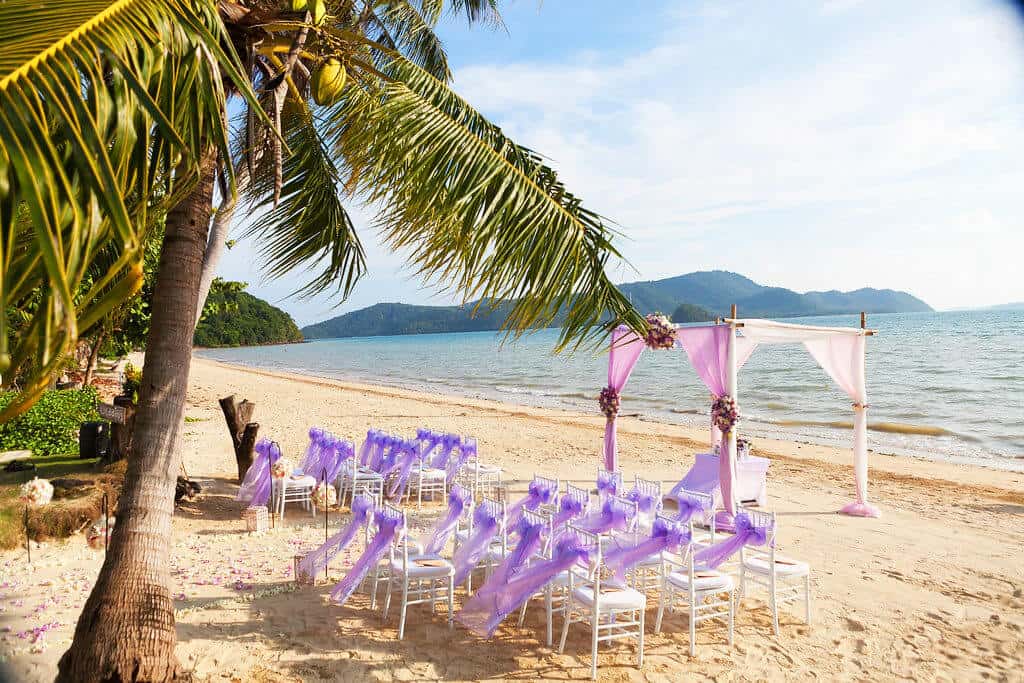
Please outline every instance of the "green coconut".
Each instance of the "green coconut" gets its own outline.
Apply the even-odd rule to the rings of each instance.
[[[291,0],[291,7],[293,12],[302,12],[307,10],[308,4],[308,0]]]
[[[325,0],[314,0],[312,11],[312,21],[314,25],[320,25],[327,15]]]
[[[334,104],[340,99],[346,82],[347,74],[345,68],[338,59],[330,58],[318,67],[312,76],[311,87],[313,99],[318,105],[327,106]]]

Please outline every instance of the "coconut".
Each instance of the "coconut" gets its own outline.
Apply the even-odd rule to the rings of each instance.
[[[314,73],[311,82],[311,90],[314,101],[320,106],[328,106],[337,102],[340,98],[346,82],[347,74],[345,69],[341,62],[334,58],[330,58],[320,65]]]
[[[314,0],[312,11],[312,21],[315,26],[321,24],[326,16],[326,5],[324,0]]]
[[[291,0],[291,7],[293,12],[301,12],[306,10],[308,6],[307,0]]]

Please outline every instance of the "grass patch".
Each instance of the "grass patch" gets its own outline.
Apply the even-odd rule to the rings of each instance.
[[[101,514],[103,493],[107,492],[111,507],[115,506],[124,468],[122,462],[106,471],[96,470],[97,459],[86,459],[64,455],[29,459],[37,468],[35,472],[27,471],[10,473],[0,472],[0,548],[8,549],[24,545],[24,504],[18,500],[21,484],[36,476],[50,480],[62,478],[81,480],[84,484],[68,489],[56,487],[53,502],[43,507],[30,510],[29,531],[32,538],[38,541],[55,538],[63,538],[75,534]]]

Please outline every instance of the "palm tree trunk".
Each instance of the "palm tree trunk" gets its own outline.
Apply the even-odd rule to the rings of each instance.
[[[83,388],[87,388],[91,382],[97,366],[100,348],[105,338],[105,330],[101,328],[94,338],[88,359],[87,364],[82,383]]]
[[[214,215],[204,256],[202,273],[195,315],[195,325],[198,326],[212,283],[215,278],[218,266],[223,253],[240,196],[248,187],[250,178],[247,164],[243,160],[235,169],[235,185],[236,193],[222,200]]]
[[[179,443],[183,421],[199,282],[212,204],[216,155],[211,151],[201,160],[201,180],[191,194],[167,214],[165,234],[152,304],[152,315],[135,424],[134,450],[130,458],[117,510],[117,523],[103,567],[77,623],[73,643],[60,660],[57,682],[94,683],[110,681],[175,681],[184,676],[175,656],[176,635],[172,600],[169,587],[169,560],[175,484],[180,462]]]

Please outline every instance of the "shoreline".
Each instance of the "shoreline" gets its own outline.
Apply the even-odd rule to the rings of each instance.
[[[193,362],[206,363],[254,375],[285,379],[311,385],[364,392],[382,397],[419,400],[442,405],[471,407],[511,415],[524,414],[556,424],[593,424],[596,437],[602,437],[604,417],[568,409],[526,405],[488,398],[471,397],[458,394],[436,393],[387,384],[375,384],[296,372],[266,369],[193,355]],[[1002,489],[1004,493],[1000,498],[1009,502],[1024,503],[1024,473],[976,463],[935,460],[921,456],[880,452],[869,448],[869,492],[872,473],[931,482],[938,480],[955,489],[965,484],[993,490]],[[758,437],[755,447],[755,454],[773,459],[795,462],[815,461],[830,467],[847,467],[852,482],[851,448],[800,440]],[[642,426],[655,425],[659,436],[673,437],[694,453],[707,451],[708,430],[691,426],[665,422],[636,413],[619,415],[617,428],[620,437],[625,434],[640,435],[650,433]],[[993,485],[992,474],[1006,475],[1006,486]],[[594,451],[594,467],[600,464],[600,451]],[[971,480],[965,483],[964,474]]]

